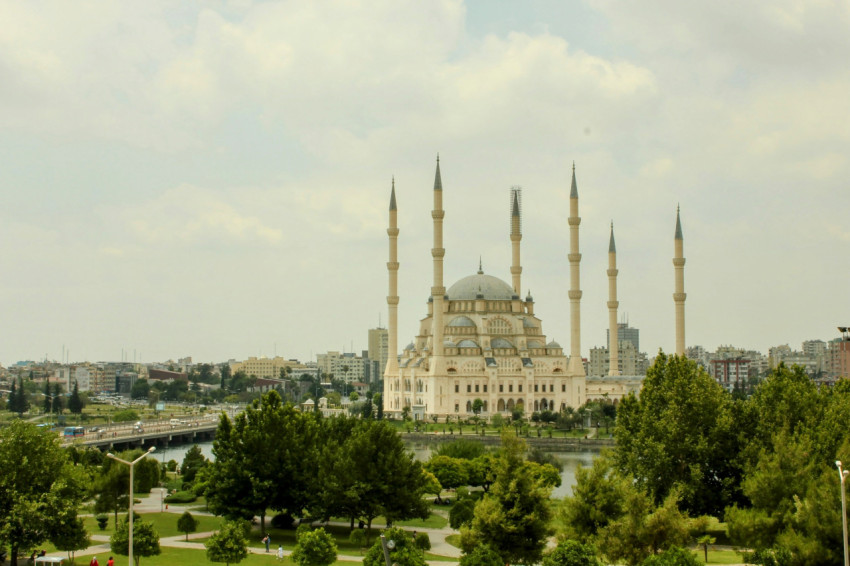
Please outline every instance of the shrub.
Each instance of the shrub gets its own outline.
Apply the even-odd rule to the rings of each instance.
[[[414,543],[416,547],[424,551],[427,551],[431,549],[431,545],[429,535],[423,532],[421,533],[417,533],[415,537]]]
[[[109,517],[107,514],[98,514],[95,518],[97,522],[99,530],[104,530],[107,528]]]
[[[189,503],[194,502],[197,498],[193,492],[185,491],[179,491],[175,493],[169,495],[163,500],[167,503]]]
[[[363,529],[355,529],[350,533],[349,538],[350,543],[356,545],[357,547],[362,549],[366,544],[366,535]]]

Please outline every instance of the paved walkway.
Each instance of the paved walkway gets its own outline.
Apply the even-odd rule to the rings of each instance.
[[[195,509],[193,505],[169,505],[167,510],[162,500],[164,488],[154,488],[148,496],[140,498],[140,502],[134,505],[134,512],[139,514],[164,512],[179,515],[188,510],[194,515],[213,515],[206,512]],[[429,553],[446,557],[446,561],[455,564],[461,553],[459,549],[446,542],[446,537],[457,532],[447,526],[439,529],[404,527],[409,531],[428,533],[432,547]],[[186,542],[186,534],[160,538],[160,546],[165,547],[205,550],[204,544],[193,540],[209,538],[215,531],[190,533]],[[104,563],[111,553],[108,535],[94,534],[90,536],[93,544],[86,549],[75,553],[75,557],[90,556],[98,556],[99,562]],[[362,562],[363,555],[351,555],[339,554],[338,560]],[[265,549],[249,546],[248,551],[254,554],[266,554]],[[49,556],[67,557],[67,552],[56,552]],[[348,522],[330,522],[335,526],[348,526]],[[446,517],[447,513],[442,510],[435,510],[436,513]],[[272,548],[268,554],[276,557],[276,548]],[[428,560],[432,564],[440,564],[444,561]],[[284,549],[284,555],[289,556],[292,552]],[[382,528],[383,525],[373,525],[373,529]]]

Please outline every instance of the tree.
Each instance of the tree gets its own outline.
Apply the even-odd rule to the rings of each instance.
[[[223,562],[227,565],[240,562],[247,557],[248,552],[247,547],[248,542],[246,536],[246,525],[241,522],[235,521],[227,521],[218,532],[214,533],[205,543],[207,558],[213,562]]]
[[[140,558],[154,556],[160,554],[159,536],[152,523],[147,521],[136,519],[133,524],[133,557],[135,566],[139,565]],[[129,555],[129,520],[125,517],[119,523],[117,528],[110,538],[110,548],[113,553],[125,556]]]
[[[199,445],[193,445],[186,453],[180,469],[184,482],[193,482],[198,471],[210,463],[204,456]]]
[[[138,379],[133,385],[131,389],[130,394],[131,399],[145,399],[149,396],[150,390],[150,385],[147,379]]]
[[[65,522],[58,526],[50,538],[55,547],[59,550],[68,552],[69,560],[73,562],[75,551],[88,548],[91,543],[90,536],[86,530],[83,519],[79,517],[75,517],[72,521]]]
[[[300,566],[328,566],[336,561],[337,557],[337,547],[333,538],[321,527],[315,530],[300,533],[297,537],[297,541],[291,557],[293,561]]]
[[[102,464],[100,476],[96,478],[92,492],[96,493],[95,512],[100,513],[110,512],[114,514],[116,527],[118,523],[118,512],[129,508],[129,468],[125,465],[110,459],[105,459]],[[150,458],[144,458],[135,465],[134,472],[134,493],[149,493],[159,482],[160,467],[156,461]],[[126,461],[132,461],[142,455],[144,451],[139,449],[119,453],[118,457]]]
[[[591,547],[574,540],[565,540],[558,543],[556,548],[544,555],[542,566],[602,566]]]
[[[640,566],[702,566],[694,553],[684,548],[674,546],[657,555],[653,555],[642,562]]]
[[[683,356],[667,356],[660,352],[655,363],[648,371],[639,399],[631,395],[620,404],[615,432],[617,439],[615,458],[620,470],[634,477],[640,487],[646,490],[655,504],[660,504],[672,491],[679,491],[682,508],[696,515],[719,515],[727,505],[739,500],[741,469],[730,456],[740,451],[740,439],[731,399],[703,369]]]
[[[186,536],[186,540],[188,543],[188,534],[196,531],[198,524],[198,522],[192,515],[189,511],[185,511],[179,518],[177,524],[177,528],[179,532],[184,532]]]
[[[390,563],[399,566],[426,566],[424,552],[416,546],[410,535],[404,530],[397,528],[390,528],[385,530],[383,534],[387,542],[392,541],[393,548],[389,549]],[[363,566],[386,566],[381,540],[376,540],[363,558]]]
[[[351,402],[355,402],[359,400],[359,394],[355,391],[354,391],[349,394],[349,398]]]
[[[487,544],[500,554],[506,562],[528,564],[540,561],[550,530],[548,523],[550,517],[549,498],[552,489],[544,486],[534,478],[531,469],[524,460],[525,442],[504,431],[502,437],[502,450],[494,465],[495,479],[490,490],[475,507],[475,515],[471,526],[467,531],[466,544]]]
[[[425,464],[424,468],[436,477],[443,489],[453,489],[458,487],[467,485],[468,481],[465,464],[463,460],[442,455],[431,456],[431,459]]]
[[[479,398],[476,398],[472,403],[472,410],[475,415],[478,415],[482,411],[484,406],[484,402]]]
[[[564,499],[558,513],[561,530],[560,536],[567,539],[574,539],[582,543],[593,542],[600,531],[624,514],[623,506],[632,483],[631,479],[621,475],[613,466],[613,462],[606,455],[594,459],[591,468],[579,467],[576,471],[576,483],[573,488],[573,496]]]
[[[0,536],[11,548],[10,558],[12,566],[16,566],[19,552],[36,546],[59,532],[63,526],[76,520],[76,510],[84,494],[84,479],[80,471],[71,465],[55,434],[39,429],[32,424],[21,421],[14,421],[0,429]]]
[[[477,545],[476,547],[468,553],[462,554],[459,562],[459,566],[502,566],[505,564],[500,555],[487,544]]]
[[[68,401],[68,407],[69,411],[73,414],[79,415],[83,412],[84,405],[79,393],[78,386],[78,382],[75,380],[73,389]]]
[[[381,393],[376,393],[373,397],[372,401],[376,408],[376,420],[382,420],[384,413],[382,395]]]
[[[690,540],[687,517],[678,510],[676,493],[670,494],[661,507],[653,509],[652,500],[643,492],[633,487],[628,491],[624,504],[624,515],[609,524],[599,535],[599,547],[610,562],[623,562],[630,566],[638,565],[648,557],[674,546],[685,546]]]
[[[219,366],[220,380],[220,386],[222,389],[226,389],[232,377],[231,368],[228,363],[224,363]]]

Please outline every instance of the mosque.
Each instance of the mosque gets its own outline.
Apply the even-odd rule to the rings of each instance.
[[[580,271],[578,193],[574,164],[571,178],[569,223],[570,305],[571,336],[569,356],[558,342],[547,339],[531,295],[520,298],[522,268],[520,260],[521,226],[519,192],[511,189],[511,284],[483,272],[480,265],[478,272],[461,279],[446,289],[443,280],[443,190],[438,156],[433,191],[433,277],[427,315],[421,320],[418,336],[398,355],[398,271],[397,242],[399,233],[394,180],[390,195],[389,224],[388,362],[384,374],[384,412],[397,415],[407,406],[416,420],[430,418],[467,417],[478,411],[484,416],[499,414],[509,415],[518,407],[527,415],[537,411],[560,411],[568,407],[578,408],[589,399],[605,397],[615,399],[640,388],[641,377],[618,375],[617,348],[611,348],[609,375],[601,378],[587,378],[580,351]],[[684,265],[681,224],[677,210],[674,250],[675,285],[676,355],[684,355]],[[617,282],[616,251],[612,224],[609,248],[609,324],[612,336],[617,336]]]

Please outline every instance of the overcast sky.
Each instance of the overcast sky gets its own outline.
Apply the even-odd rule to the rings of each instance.
[[[608,225],[613,220],[618,251],[620,313],[641,330],[641,350],[674,349],[673,244],[676,205],[680,205],[685,240],[686,342],[713,350],[722,344],[757,349],[837,336],[836,326],[850,324],[850,5],[846,1],[774,0],[769,2],[650,0],[640,1],[401,1],[20,2],[3,0],[0,11],[0,363],[61,358],[64,345],[73,361],[135,359],[148,362],[191,355],[198,362],[276,354],[307,361],[320,351],[366,349],[367,329],[387,320],[387,212],[391,178],[395,175],[399,214],[399,347],[414,338],[431,286],[432,188],[436,153],[440,153],[445,207],[445,286],[476,271],[481,255],[485,272],[510,282],[509,187],[523,186],[523,297],[530,289],[546,335],[569,350],[568,201],[571,163],[576,161],[581,222],[582,352],[605,345]]]

